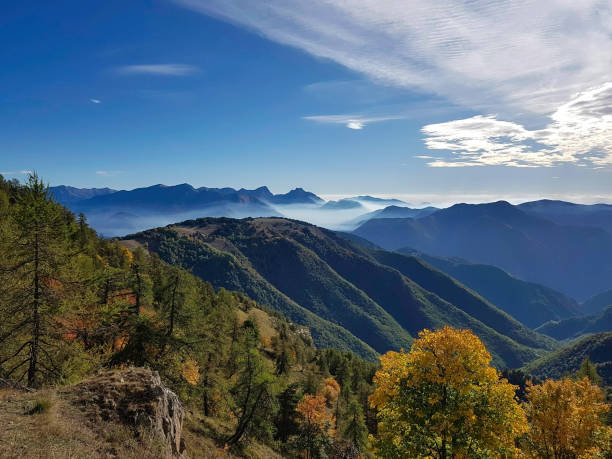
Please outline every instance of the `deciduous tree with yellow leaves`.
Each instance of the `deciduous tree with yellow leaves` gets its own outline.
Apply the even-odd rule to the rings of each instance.
[[[389,352],[381,357],[381,366],[374,379],[375,389],[370,398],[371,405],[378,410],[378,437],[375,442],[378,456],[391,458],[418,457],[448,458],[465,457],[505,457],[515,455],[515,439],[527,431],[525,414],[515,398],[515,387],[500,377],[497,370],[491,366],[491,357],[478,337],[470,331],[445,327],[436,331],[423,330],[409,352]]]
[[[524,444],[524,449],[535,457],[555,459],[591,457],[609,457],[612,438],[610,427],[603,425],[601,417],[609,408],[599,387],[591,383],[588,376],[576,381],[568,378],[559,381],[548,380],[541,384],[528,387],[526,410],[529,421],[529,431]]]

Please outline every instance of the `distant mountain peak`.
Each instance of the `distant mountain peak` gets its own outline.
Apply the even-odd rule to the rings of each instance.
[[[300,187],[296,187],[287,193],[274,195],[274,203],[279,204],[319,204],[325,202],[320,197],[313,193],[307,191]]]

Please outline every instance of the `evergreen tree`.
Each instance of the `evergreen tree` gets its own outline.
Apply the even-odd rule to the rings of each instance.
[[[4,377],[13,377],[18,381],[25,380],[29,387],[38,387],[43,379],[59,379],[62,375],[56,356],[61,345],[59,332],[63,325],[58,321],[63,302],[63,297],[70,292],[72,285],[65,268],[70,260],[68,233],[63,208],[50,200],[48,189],[36,174],[32,174],[22,192],[17,198],[17,204],[10,223],[4,229],[1,242],[3,255],[2,276],[2,320],[0,331],[1,364]]]
[[[288,438],[296,433],[298,428],[296,408],[300,400],[299,388],[299,384],[293,383],[278,395],[278,400],[279,410],[275,422],[278,440],[285,444],[290,439]]]
[[[262,438],[271,438],[273,433],[273,426],[272,421],[276,408],[274,397],[275,393],[274,377],[268,370],[264,361],[256,348],[259,337],[256,324],[250,320],[246,320],[242,327],[244,334],[242,345],[242,351],[239,365],[240,369],[236,383],[230,392],[233,398],[232,410],[237,421],[235,431],[227,440],[227,444],[235,444],[240,441],[245,434],[257,434]]]
[[[592,384],[599,386],[603,386],[603,381],[602,377],[598,374],[596,366],[591,362],[588,356],[582,361],[580,368],[574,375],[574,379],[582,379],[586,376]]]
[[[345,416],[347,420],[343,432],[344,438],[348,440],[360,451],[365,451],[367,443],[368,433],[363,414],[363,410],[361,405],[357,400],[353,399],[348,406]]]

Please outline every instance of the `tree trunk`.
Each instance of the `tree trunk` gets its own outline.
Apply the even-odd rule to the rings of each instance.
[[[175,319],[175,315],[176,303],[175,305],[176,294],[179,282],[179,277],[177,273],[174,284],[172,293],[171,302],[170,320],[169,329],[167,335],[170,336],[172,335],[174,326]]]
[[[39,237],[37,233],[35,236],[34,259],[34,287],[33,318],[33,324],[32,341],[30,347],[30,355],[28,373],[28,387],[35,387],[37,382],[36,378],[39,342],[40,328],[40,318],[39,314],[40,298],[39,259]]]

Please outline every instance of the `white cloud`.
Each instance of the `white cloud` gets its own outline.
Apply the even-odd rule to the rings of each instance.
[[[457,167],[491,165],[498,165],[518,167],[531,167],[552,166],[568,163],[596,168],[612,166],[612,83],[607,83],[596,88],[577,94],[554,111],[547,126],[538,130],[529,130],[517,123],[500,120],[495,116],[479,116],[424,126],[422,130],[425,136],[425,143],[428,149],[452,152],[440,156],[427,164],[432,167]]]
[[[506,113],[515,110],[549,115],[572,94],[606,82],[612,72],[612,3],[608,0],[479,0],[475,1],[451,0],[436,2],[428,0],[313,0],[306,2],[302,0],[174,0],[180,5],[251,29],[272,40],[298,48],[318,57],[328,58],[381,83],[438,94],[450,100],[479,110]]]
[[[355,130],[362,130],[367,124],[391,120],[405,119],[407,117],[400,115],[376,116],[346,115],[316,115],[312,116],[305,116],[303,119],[326,124],[341,124],[346,126],[347,128]]]
[[[94,173],[97,175],[107,177],[113,177],[124,173],[124,171],[116,170],[99,170]]]
[[[168,76],[181,76],[193,74],[197,72],[197,67],[191,65],[181,64],[148,64],[144,65],[128,65],[117,68],[118,73],[127,75],[142,74]]]
[[[21,170],[19,171],[8,171],[0,172],[0,175],[7,176],[27,175],[31,174],[34,172],[31,170]]]
[[[89,99],[91,103],[96,104],[100,104],[101,102],[101,100],[97,99],[92,99],[94,98],[90,99]]]

